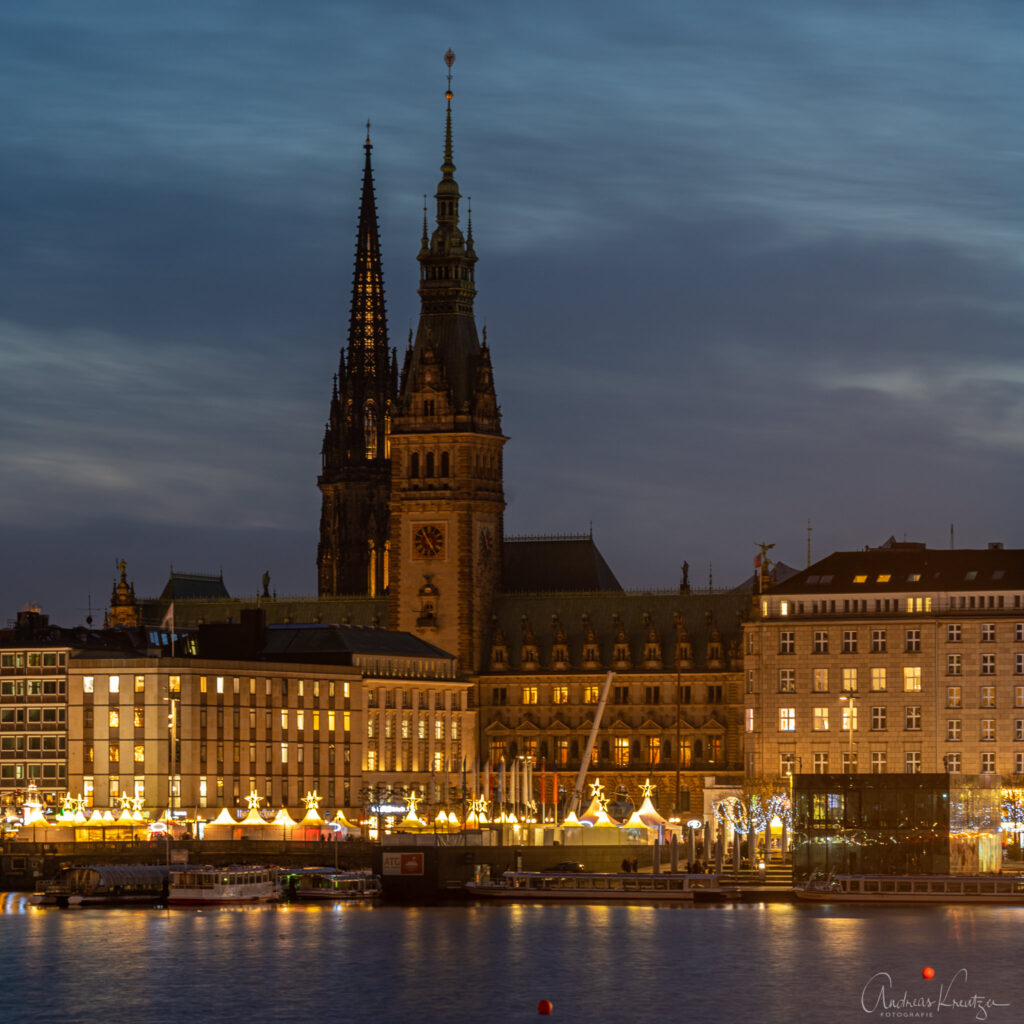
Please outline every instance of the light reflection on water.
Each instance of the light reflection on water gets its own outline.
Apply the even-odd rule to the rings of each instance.
[[[776,904],[684,907],[559,906],[532,905],[401,908],[360,905],[282,905],[199,909],[39,908],[26,904],[23,894],[1,894],[0,899],[0,1019],[6,1024],[62,1022],[296,1021],[344,1018],[358,1022],[455,1021],[466,1024],[536,1020],[539,999],[552,1000],[554,1022],[835,1022],[885,1020],[860,1008],[861,990],[876,971],[889,972],[897,994],[936,995],[921,977],[922,966],[935,967],[935,987],[966,967],[971,989],[1011,1006],[990,1009],[988,1020],[1024,1020],[1024,989],[1014,953],[1024,907],[862,908]],[[943,1009],[937,1017],[944,1022],[976,1020],[974,1011]]]

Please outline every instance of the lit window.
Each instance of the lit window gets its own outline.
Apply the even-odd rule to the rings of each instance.
[[[779,727],[780,731],[795,731],[795,708],[790,707],[786,708],[779,708]]]
[[[887,687],[886,670],[884,667],[873,667],[871,670],[871,690],[877,692],[885,691]]]
[[[921,668],[917,666],[905,666],[903,670],[904,680],[904,692],[915,692],[921,690]]]
[[[828,711],[828,707],[813,707],[813,729],[819,731],[827,730],[829,728]]]
[[[891,578],[891,574],[879,574],[876,579],[876,582],[881,583],[886,583],[890,582]]]
[[[745,728],[746,732],[750,732],[754,731],[754,708],[747,708],[745,711]]]
[[[629,739],[626,737],[616,737],[614,740],[614,762],[616,766],[628,766],[629,762]]]
[[[858,728],[857,719],[857,707],[847,702],[842,706],[842,718],[841,731],[847,731],[855,730]]]
[[[522,703],[525,705],[534,704],[538,704],[538,688],[535,686],[523,686],[522,691]]]
[[[789,612],[789,602],[785,601],[780,601],[780,616],[788,616]]]
[[[219,695],[224,693],[224,677],[216,677],[216,691]]]
[[[108,724],[109,728],[114,729],[119,728],[119,710],[115,709],[111,709],[108,713]]]
[[[868,578],[867,575],[862,574],[858,574],[853,577],[853,584],[861,584],[866,583]]]
[[[134,763],[140,764],[145,762],[145,748],[143,744],[136,744],[134,747]]]
[[[813,670],[813,688],[814,692],[827,692],[829,688],[828,668],[817,668]]]
[[[856,668],[844,668],[842,671],[842,690],[845,692],[852,692],[858,690],[858,676]]]
[[[109,677],[109,693],[119,693],[119,676],[113,675]]]
[[[94,693],[94,676],[83,676],[83,692],[88,693]]]
[[[552,687],[552,704],[567,704],[569,699],[568,689],[568,685],[557,685]]]

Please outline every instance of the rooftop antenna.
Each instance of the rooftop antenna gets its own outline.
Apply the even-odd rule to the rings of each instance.
[[[807,566],[808,568],[812,565],[811,542],[811,537],[812,529],[811,520],[809,517],[807,524]]]

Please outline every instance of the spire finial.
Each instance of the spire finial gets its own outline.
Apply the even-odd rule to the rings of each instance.
[[[442,166],[442,170],[445,178],[451,178],[455,168],[453,163],[452,146],[451,103],[453,96],[451,86],[452,68],[455,58],[454,52],[449,48],[444,57],[444,61],[448,68],[447,78],[448,86],[445,95],[447,103],[446,124],[444,158]]]
[[[370,130],[371,124],[369,118],[366,123],[366,139],[364,145],[368,147],[371,146],[370,134]]]
[[[447,79],[447,88],[445,96],[450,110],[450,103],[453,96],[451,88],[452,71],[451,70],[455,60],[455,54],[449,47],[444,56],[444,61],[448,68]]]

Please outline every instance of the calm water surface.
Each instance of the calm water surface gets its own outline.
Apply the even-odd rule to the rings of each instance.
[[[968,1021],[1024,1022],[1024,974],[1020,953],[1024,908],[846,908],[774,904],[677,908],[525,905],[424,908],[279,905],[240,909],[59,909],[27,907],[19,894],[0,899],[0,1022],[11,1023],[230,1021],[247,1024],[300,1021],[538,1022],[537,1001],[553,1002],[552,1022],[748,1022],[762,1024],[781,1022]],[[991,1001],[978,1007],[948,1005],[975,995]],[[869,980],[880,971],[893,980],[880,1002],[882,979]],[[924,966],[935,968],[933,981],[920,976]],[[942,987],[947,1005],[935,1007]]]

